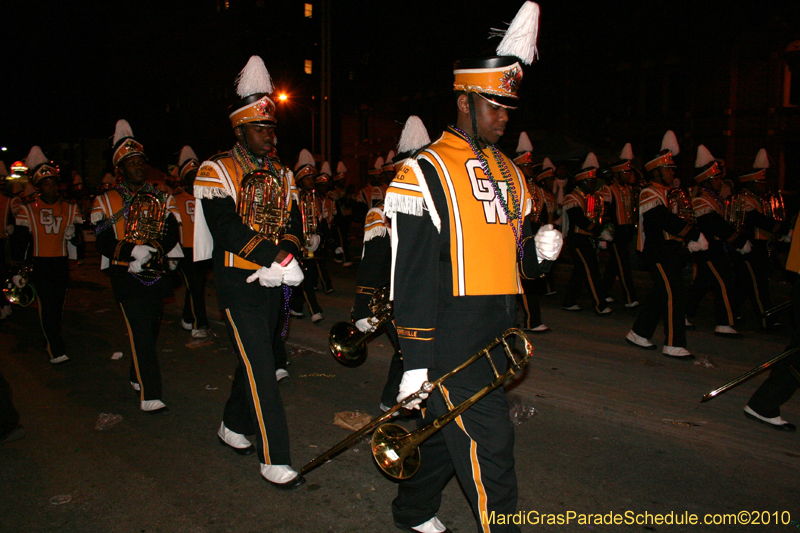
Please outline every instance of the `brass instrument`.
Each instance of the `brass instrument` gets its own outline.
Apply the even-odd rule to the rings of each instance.
[[[394,317],[392,303],[389,298],[390,294],[388,284],[376,290],[371,299],[369,305],[372,315],[368,320],[375,330],[368,332],[362,332],[350,322],[338,322],[333,325],[329,334],[329,349],[334,358],[341,364],[347,367],[358,367],[367,359],[367,341],[374,331],[378,329]]]
[[[20,287],[13,283],[13,278],[15,274],[10,275],[7,279],[4,287],[2,291],[3,295],[10,303],[25,307],[31,304],[34,300],[36,296],[35,288],[30,282],[30,278],[33,268],[27,265],[23,265],[17,268],[16,275],[19,275],[24,281]]]
[[[693,224],[695,221],[695,217],[693,207],[691,202],[687,197],[686,193],[680,188],[670,189],[667,196],[668,207],[672,213],[680,217],[686,222]]]
[[[517,374],[529,361],[533,352],[533,347],[523,332],[516,328],[510,328],[456,368],[432,382],[425,382],[420,389],[344,440],[305,465],[300,471],[302,475],[359,441],[363,435],[377,427],[372,437],[371,446],[373,457],[380,468],[388,475],[397,479],[408,479],[416,473],[420,464],[419,445],[434,433],[459,416],[466,410],[487,395],[504,384],[507,380]],[[396,424],[381,424],[392,417],[394,413],[410,404],[424,394],[429,394],[441,386],[443,382],[484,357],[485,357],[495,377],[491,383],[457,406],[453,406],[443,393],[443,398],[449,410],[430,424],[411,433]],[[509,363],[507,371],[500,375],[489,352],[502,344]],[[525,352],[521,355],[515,354],[506,338],[511,337],[522,339]]]
[[[540,189],[536,184],[529,180],[529,190],[531,195],[532,205],[531,213],[529,215],[531,222],[535,223],[539,221],[541,210],[546,208],[545,202]]]
[[[734,195],[732,195],[725,199],[725,207],[724,218],[740,232],[744,225],[746,214],[745,204],[746,202],[746,197],[744,192]]]
[[[167,208],[167,201],[154,192],[139,191],[134,196],[131,202],[125,229],[125,241],[152,247],[157,250],[146,264],[142,265],[142,270],[136,276],[148,280],[155,280],[165,273],[162,259],[165,254],[158,241],[163,237],[166,228]]]
[[[264,169],[254,170],[243,177],[241,184],[237,204],[237,213],[248,227],[271,240],[275,245],[279,244],[288,222],[287,209],[287,192],[285,188],[285,179],[286,169],[281,168],[277,174]]]
[[[773,192],[771,191],[766,193],[762,200],[765,215],[772,218],[777,222],[783,222],[786,218],[785,206],[782,191]]]
[[[299,204],[302,220],[303,236],[304,240],[303,245],[303,254],[304,258],[313,258],[315,253],[307,248],[314,246],[312,240],[315,236],[318,243],[320,238],[317,234],[318,217],[317,200],[315,191],[301,191],[299,197]]]
[[[778,362],[795,353],[800,351],[800,346],[796,346],[785,351],[776,357],[751,370],[720,387],[704,395],[701,399],[701,404],[710,400],[741,383],[749,379],[755,375],[772,366]],[[796,371],[791,367],[790,368],[796,375]]]
[[[604,212],[604,203],[602,198],[599,193],[595,192],[584,194],[585,208],[585,216],[595,223],[600,223],[602,220]]]

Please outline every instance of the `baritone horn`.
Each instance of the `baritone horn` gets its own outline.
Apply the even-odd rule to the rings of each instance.
[[[529,362],[534,349],[526,336],[520,329],[510,328],[456,368],[432,382],[425,382],[420,389],[344,440],[305,465],[300,471],[302,475],[359,441],[363,435],[377,427],[372,437],[371,444],[372,455],[379,467],[388,475],[396,479],[408,479],[418,471],[421,459],[419,447],[422,442],[491,392],[502,386],[507,380],[518,373]],[[443,382],[485,357],[494,377],[491,383],[457,406],[452,405],[446,395],[442,394],[448,411],[428,425],[410,433],[397,424],[381,424],[391,418],[394,413],[420,398],[425,398],[435,390],[440,389]],[[489,352],[499,345],[503,346],[505,354],[508,359],[508,368],[505,373],[500,374]],[[508,337],[523,340],[524,350],[521,355],[514,352]]]
[[[351,322],[338,322],[333,325],[329,334],[329,349],[334,358],[341,364],[347,367],[357,367],[365,362],[367,355],[367,341],[374,331],[393,319],[393,307],[389,297],[389,286],[385,285],[375,291],[370,301],[369,306],[372,316],[368,320],[373,327],[373,331],[362,332]]]
[[[301,191],[299,198],[299,206],[302,218],[303,240],[303,254],[304,258],[314,258],[314,252],[309,249],[314,247],[314,239],[319,244],[319,237],[317,233],[318,218],[317,201],[316,195],[314,191]]]
[[[125,228],[125,241],[152,247],[156,249],[152,257],[146,264],[142,265],[142,270],[136,275],[142,278],[155,281],[165,272],[162,262],[164,251],[158,241],[163,237],[166,228],[167,208],[167,201],[154,192],[146,191],[139,191],[134,196],[131,203]]]
[[[258,169],[250,172],[242,179],[236,207],[237,213],[248,227],[272,241],[276,246],[280,242],[288,221],[287,212],[286,169],[281,167],[278,172],[271,172],[265,169]]]

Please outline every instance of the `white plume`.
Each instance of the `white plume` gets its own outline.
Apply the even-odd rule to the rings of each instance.
[[[695,168],[701,168],[705,166],[715,160],[715,159],[709,150],[702,144],[697,147],[697,154],[695,164]]]
[[[759,169],[764,169],[769,168],[770,165],[768,155],[765,149],[761,148],[757,154],[752,168]]]
[[[550,159],[549,157],[545,157],[545,158],[542,163],[542,170],[551,169],[555,170],[555,167],[553,163]]]
[[[325,174],[329,176],[331,175],[331,167],[329,162],[325,161],[322,165],[320,173]],[[340,164],[340,166],[344,166],[341,163]],[[346,169],[343,170],[346,171]]]
[[[631,143],[626,143],[620,153],[618,158],[625,160],[629,160],[629,161],[634,159],[634,155],[633,155]]]
[[[124,119],[119,119],[116,124],[115,131],[113,139],[112,146],[116,146],[117,142],[122,139],[128,137],[133,137],[133,133],[131,127],[128,122]]]
[[[199,159],[191,147],[187,145],[182,148],[179,157],[179,166],[181,166],[187,161],[192,159],[199,160]]]
[[[519,138],[517,147],[515,151],[517,154],[527,152],[532,152],[533,148],[532,144],[526,132],[522,131]]]
[[[385,162],[384,164],[388,164],[393,162],[393,158],[394,158],[396,154],[395,154],[394,150],[390,150],[386,157]]]
[[[347,172],[347,169],[345,165],[340,161],[337,166],[337,174],[339,174]]]
[[[526,1],[520,9],[508,27],[496,51],[499,56],[514,56],[520,59],[525,64],[530,65],[538,55],[537,44],[540,12],[539,5],[531,1]],[[500,33],[495,30],[495,34]]]
[[[592,168],[599,168],[600,165],[596,156],[592,151],[587,156],[581,168],[581,169]]]
[[[311,153],[306,149],[302,149],[299,155],[298,160],[293,170],[296,171],[300,168],[307,165],[311,165],[315,167],[316,163]]]
[[[430,139],[423,123],[418,116],[411,115],[407,120],[401,133],[400,139],[397,146],[397,152],[400,153],[415,151],[430,143]]]
[[[262,60],[259,56],[251,56],[247,64],[239,74],[236,80],[236,92],[242,99],[254,94],[261,93],[271,94],[273,90],[272,80]]]
[[[671,152],[673,156],[679,154],[680,150],[677,139],[675,134],[672,130],[668,130],[664,135],[662,139],[661,150],[667,149]]]
[[[33,146],[30,150],[26,158],[25,163],[28,168],[32,171],[34,168],[43,163],[49,162],[49,160],[47,159],[39,146]]]

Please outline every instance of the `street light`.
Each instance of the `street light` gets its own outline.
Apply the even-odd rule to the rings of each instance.
[[[300,100],[294,100],[291,104],[296,104],[304,107],[309,110],[311,117],[311,152],[316,154],[315,145],[315,109],[310,105]],[[279,102],[289,102],[290,98],[288,94],[284,92],[279,92],[277,98]]]

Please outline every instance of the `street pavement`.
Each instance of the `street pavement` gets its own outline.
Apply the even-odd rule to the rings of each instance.
[[[90,248],[84,265],[74,266],[65,309],[64,331],[71,363],[52,367],[44,350],[35,307],[19,308],[0,325],[0,368],[11,385],[28,436],[0,447],[0,532],[151,533],[393,532],[390,508],[397,487],[375,465],[365,441],[307,474],[307,486],[291,495],[278,492],[261,479],[256,456],[242,457],[219,445],[216,436],[236,361],[216,305],[213,283],[209,284],[207,301],[212,324],[212,343],[192,347],[189,333],[179,328],[184,289],[166,305],[158,345],[168,414],[154,417],[141,412],[127,379],[131,357],[126,328],[98,259]],[[582,313],[561,311],[560,300],[570,267],[560,265],[556,273],[557,295],[541,298],[544,321],[554,332],[530,337],[536,351],[524,374],[508,387],[513,402],[535,412],[516,427],[516,454],[521,531],[664,531],[795,531],[800,523],[800,434],[783,433],[746,419],[741,410],[764,376],[759,376],[704,404],[701,396],[778,354],[789,341],[790,327],[767,333],[756,330],[752,308],[746,306],[742,339],[715,338],[711,298],[704,301],[689,337],[689,349],[698,356],[695,362],[681,362],[627,345],[623,339],[639,311],[613,303],[614,314],[596,317],[585,294]],[[367,363],[357,368],[343,368],[327,353],[327,333],[335,321],[348,319],[354,293],[355,268],[331,264],[336,293],[318,295],[326,320],[314,326],[309,319],[293,319],[288,340],[290,379],[280,384],[291,434],[293,465],[298,468],[349,435],[332,423],[337,412],[360,411],[376,415],[392,351],[385,335],[371,341]],[[453,532],[475,532],[476,525],[456,479],[446,488],[439,517]],[[782,417],[800,424],[800,403],[797,396],[784,405]],[[122,419],[104,431],[95,428],[101,414],[119,415]],[[788,286],[772,281],[777,304],[788,297]],[[751,522],[748,526],[729,525],[733,515]],[[535,524],[545,518],[569,523]],[[646,285],[649,278],[637,272],[637,280]],[[694,515],[700,524],[682,525]],[[652,342],[662,344],[660,328]],[[703,525],[705,519],[729,524]],[[662,515],[671,525],[654,523]]]

